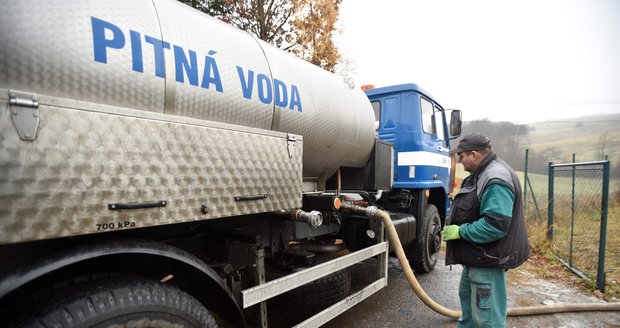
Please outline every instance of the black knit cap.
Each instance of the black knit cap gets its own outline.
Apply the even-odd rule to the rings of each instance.
[[[462,152],[467,151],[479,150],[487,148],[491,146],[490,139],[486,136],[482,134],[478,133],[472,133],[463,137],[459,142],[458,146],[454,149],[450,151],[450,154],[458,153]]]

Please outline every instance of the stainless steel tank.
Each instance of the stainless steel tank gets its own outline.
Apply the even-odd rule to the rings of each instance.
[[[304,135],[303,173],[305,177],[329,176],[340,166],[360,167],[365,164],[372,149],[375,136],[373,111],[369,102],[361,90],[349,86],[336,76],[267,44],[243,32],[178,2],[170,0],[56,1],[15,1],[1,0],[0,20],[0,88],[24,91],[45,95],[195,118]]]

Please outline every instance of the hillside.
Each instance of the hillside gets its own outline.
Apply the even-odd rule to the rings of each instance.
[[[572,153],[575,153],[577,161],[589,161],[602,159],[600,155],[604,147],[604,152],[612,162],[617,162],[620,158],[620,130],[618,126],[620,123],[620,114],[611,115],[583,117],[576,119],[559,120],[536,123],[527,125],[529,132],[527,147],[535,151],[540,152],[545,150],[554,149],[558,151],[562,154],[561,158],[555,158],[554,160],[570,161],[572,158]]]
[[[606,154],[611,163],[611,181],[610,185],[612,193],[618,193],[620,189],[620,127],[620,114],[583,117],[575,119],[557,120],[521,125],[505,122],[476,121],[464,122],[463,135],[473,132],[481,132],[490,136],[496,153],[514,167],[518,171],[523,171],[525,166],[525,149],[529,148],[528,171],[534,174],[539,173],[542,177],[546,176],[548,161],[552,161],[557,164],[571,162],[573,153],[575,153],[576,161],[581,162],[594,161],[603,159],[601,153]],[[461,179],[469,174],[463,170],[462,165],[457,165],[457,178]],[[453,140],[453,148],[457,141]]]
[[[525,148],[530,149],[529,166],[544,171],[548,162],[563,163],[572,161],[572,154],[575,153],[577,162],[601,160],[606,154],[611,162],[612,170],[612,176],[620,177],[620,131],[617,127],[620,123],[620,114],[591,116],[571,119],[548,121],[524,125],[507,122],[493,122],[486,120],[468,121],[464,122],[463,135],[473,132],[482,132],[491,138],[494,151],[517,170],[523,170],[525,162]]]

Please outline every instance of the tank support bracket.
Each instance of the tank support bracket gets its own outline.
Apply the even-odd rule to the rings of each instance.
[[[291,157],[292,159],[295,152],[296,136],[292,134],[288,134],[287,137],[287,146],[290,159]]]
[[[39,116],[39,107],[38,96],[35,94],[17,91],[13,90],[9,90],[9,106],[13,123],[21,139],[27,141],[35,141],[40,119]]]

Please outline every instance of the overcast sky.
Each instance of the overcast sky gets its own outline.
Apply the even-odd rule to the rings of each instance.
[[[341,52],[354,62],[356,85],[371,84],[382,86],[404,83],[416,83],[431,93],[446,108],[462,109],[465,120],[488,118],[493,121],[534,122],[596,114],[620,113],[620,0],[419,0],[343,0],[340,11],[341,34],[338,43]]]

